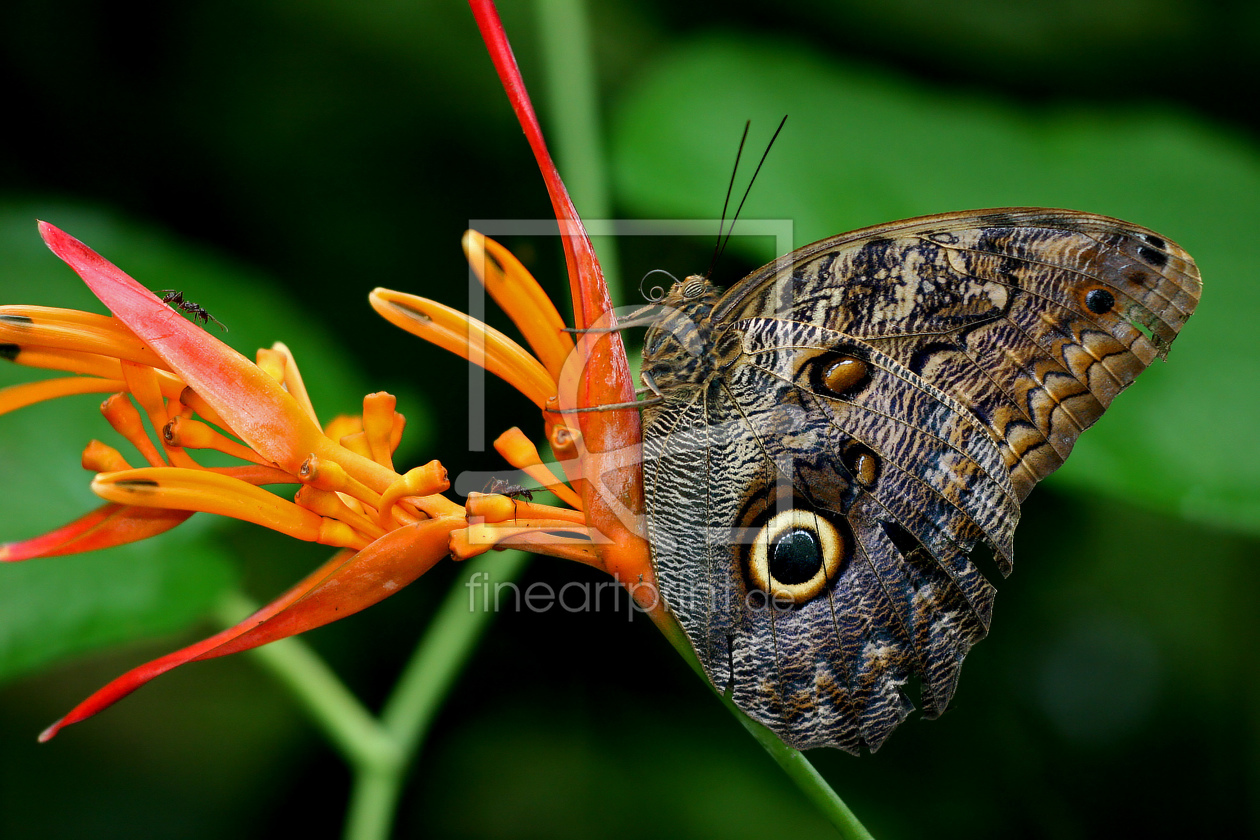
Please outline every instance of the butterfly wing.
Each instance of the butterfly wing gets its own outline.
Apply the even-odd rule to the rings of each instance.
[[[1009,571],[1018,504],[1036,481],[1061,463],[1081,430],[1173,339],[1198,299],[1199,278],[1187,254],[1149,231],[1102,217],[1059,211],[1012,210],[931,217],[847,234],[797,251],[745,279],[713,306],[681,311],[702,320],[684,343],[648,342],[644,370],[654,371],[666,400],[645,413],[645,477],[650,535],[662,594],[686,631],[714,685],[795,746],[877,747],[912,707],[901,687],[916,677],[927,717],[945,710],[967,649],[987,632],[994,590],[968,557],[977,542],[990,544],[1003,573]],[[670,356],[696,351],[696,334],[714,364],[688,364]]]
[[[1062,464],[1077,438],[1156,356],[1163,356],[1197,304],[1202,285],[1197,268],[1187,252],[1152,231],[1116,219],[1065,210],[1010,209],[941,215],[888,224],[824,240],[801,249],[753,273],[729,292],[712,314],[715,321],[732,323],[747,317],[778,316],[820,324],[868,342],[965,404],[991,431],[1002,450],[1019,498],[1024,499],[1034,484]]]

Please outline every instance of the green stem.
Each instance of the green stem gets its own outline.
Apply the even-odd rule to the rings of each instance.
[[[844,838],[851,840],[873,840],[873,837],[847,805],[800,751],[788,746],[768,728],[752,719],[727,698],[719,695],[722,701],[746,729],[762,746],[779,765],[785,773],[834,826]]]
[[[355,768],[353,783],[343,834],[344,840],[385,840],[390,836],[396,814],[396,807],[404,780],[403,765],[394,767],[384,766],[363,766]]]
[[[558,165],[578,212],[588,220],[606,220],[612,218],[604,147],[601,137],[596,74],[585,5],[581,0],[539,0],[535,5],[545,78],[544,108],[548,124],[548,134]],[[599,256],[611,300],[615,303],[622,300],[617,268],[619,264],[615,238],[611,236],[593,236],[592,241]]]
[[[516,550],[479,556],[462,564],[463,574],[447,593],[378,718],[372,715],[303,640],[296,638],[285,639],[251,650],[251,656],[273,674],[289,691],[352,768],[354,779],[344,833],[345,840],[384,840],[389,837],[406,776],[443,701],[470,658],[494,614],[491,610],[478,610],[473,595],[494,570],[494,581],[505,582],[515,579],[523,570],[529,556]],[[235,592],[220,603],[216,616],[228,627],[256,609],[245,596]]]
[[[830,822],[845,840],[874,840],[872,836],[852,811],[801,752],[787,745],[768,728],[752,719],[724,695],[714,692],[717,697],[775,761],[785,773]],[[678,625],[667,616],[655,622],[676,650],[708,686],[709,681],[689,642]]]
[[[479,556],[464,562],[461,578],[451,586],[424,636],[386,702],[379,723],[400,753],[402,760],[397,772],[383,777],[370,773],[356,775],[345,837],[350,840],[387,837],[405,777],[404,773],[418,752],[442,702],[467,663],[494,615],[490,610],[476,609],[478,599],[473,597],[492,570],[496,581],[506,582],[519,577],[529,556],[516,550]]]
[[[303,709],[349,763],[355,767],[377,764],[389,759],[396,751],[375,719],[328,666],[305,642],[294,636],[250,650],[250,655],[286,687]],[[232,626],[258,607],[241,593],[229,593],[218,605],[216,616],[226,626]]]

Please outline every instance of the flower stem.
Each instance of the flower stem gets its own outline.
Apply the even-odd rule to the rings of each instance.
[[[545,77],[544,107],[558,167],[564,176],[575,206],[588,225],[612,218],[606,163],[599,116],[596,73],[584,0],[536,0],[535,9]],[[591,240],[596,247],[611,300],[615,303],[622,300],[617,268],[619,264],[615,237],[594,235]]]
[[[252,649],[249,653],[288,690],[348,763],[356,766],[380,763],[396,751],[376,720],[307,643],[295,636]],[[226,626],[232,626],[258,607],[240,592],[231,592],[221,600],[216,610],[216,618]]]
[[[873,840],[873,837],[847,805],[800,751],[788,746],[768,728],[755,721],[739,709],[728,698],[720,697],[746,729],[762,746],[779,765],[785,773],[835,827],[843,837],[849,840]]]
[[[404,758],[397,772],[390,775],[361,773],[356,776],[345,834],[346,840],[364,840],[387,837],[404,779],[404,773],[418,752],[443,700],[467,663],[494,614],[491,610],[475,608],[474,590],[478,589],[477,576],[484,578],[493,570],[495,581],[504,582],[516,579],[525,567],[529,555],[518,551],[507,551],[497,554],[486,554],[464,562],[461,579],[452,585],[388,699],[380,717],[380,725]]]
[[[252,655],[285,686],[352,768],[354,779],[344,833],[346,840],[385,840],[390,834],[406,776],[446,695],[469,660],[494,613],[487,609],[476,610],[472,592],[485,584],[476,583],[479,572],[485,580],[493,569],[495,581],[504,582],[518,578],[529,556],[517,550],[479,556],[464,563],[462,577],[449,589],[378,718],[368,711],[305,642],[292,637],[251,650]],[[244,595],[235,592],[223,600],[216,611],[219,620],[231,627],[254,607]]]
[[[715,691],[717,697],[775,761],[785,773],[832,824],[845,840],[873,840],[873,837],[847,805],[800,751],[787,745],[768,728],[752,719],[723,694]],[[655,621],[658,627],[677,651],[705,683],[710,683],[680,627],[669,617]]]

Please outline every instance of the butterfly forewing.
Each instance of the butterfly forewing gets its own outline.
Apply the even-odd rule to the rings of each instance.
[[[1201,284],[1196,266],[1183,249],[1147,229],[1105,217],[1059,210],[1014,209],[945,215],[893,223],[817,242],[759,270],[731,289],[712,312],[715,324],[772,313],[825,326],[868,342],[964,404],[995,434],[1021,501],[1036,483],[1062,464],[1078,436],[1157,355],[1164,353],[1197,303]]]
[[[979,543],[990,545],[1001,572],[1009,573],[1019,504],[1036,482],[1063,463],[1078,436],[1155,357],[1163,355],[1199,299],[1200,280],[1187,253],[1151,231],[1119,221],[1070,211],[1012,209],[943,215],[889,224],[814,243],[755,272],[721,296],[705,281],[680,282],[663,302],[671,310],[648,335],[643,369],[665,400],[643,411],[646,500],[653,557],[663,597],[684,628],[712,682],[794,746],[877,747],[912,707],[902,687],[916,679],[925,715],[939,715],[951,699],[964,655],[988,630],[995,589],[968,556]]]

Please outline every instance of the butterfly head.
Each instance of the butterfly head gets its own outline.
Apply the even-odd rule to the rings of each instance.
[[[702,381],[712,370],[712,342],[711,313],[721,291],[701,275],[692,275],[675,283],[657,305],[660,316],[645,335],[642,369],[646,378],[668,393],[669,387]]]

